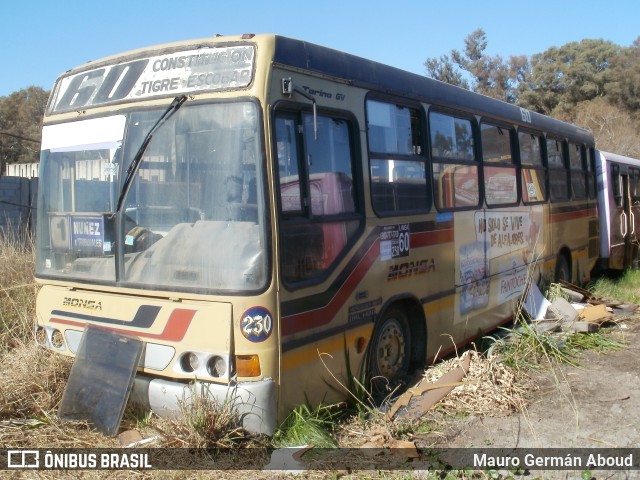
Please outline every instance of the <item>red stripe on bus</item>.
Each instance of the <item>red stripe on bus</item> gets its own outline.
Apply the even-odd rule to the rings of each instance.
[[[577,219],[587,217],[595,217],[596,212],[593,208],[589,210],[582,210],[569,212],[555,213],[551,213],[550,218],[552,223]]]
[[[336,294],[325,306],[309,311],[283,317],[281,321],[282,336],[290,335],[327,324],[333,319],[339,310],[350,297],[371,267],[377,261],[379,254],[379,240],[376,240],[370,247]],[[446,229],[427,232],[415,233],[411,235],[411,247],[415,248],[451,242],[453,241],[453,229]]]
[[[159,334],[154,334],[125,329],[115,328],[107,328],[110,330],[125,334],[146,338],[175,342],[181,341],[184,337],[196,312],[195,310],[179,309],[174,309],[171,314],[163,331]],[[78,327],[85,327],[87,323],[74,321],[53,317],[49,320],[53,323],[68,325]],[[104,325],[99,326],[104,327]]]

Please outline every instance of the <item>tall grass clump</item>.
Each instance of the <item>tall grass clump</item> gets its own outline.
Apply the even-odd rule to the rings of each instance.
[[[618,278],[600,277],[590,285],[590,290],[598,297],[636,304],[640,304],[640,270],[626,270],[623,275]]]
[[[230,397],[222,401],[207,395],[206,387],[196,382],[191,396],[188,400],[179,403],[180,410],[179,415],[162,419],[156,428],[164,435],[163,446],[167,447],[190,448],[221,449],[237,447],[249,438],[242,427],[242,422],[236,402]],[[201,394],[199,386],[203,389]]]
[[[33,323],[35,312],[35,301],[37,289],[34,279],[35,253],[33,237],[27,233],[11,228],[0,230],[0,353],[4,353],[20,345],[31,342],[33,338]]]

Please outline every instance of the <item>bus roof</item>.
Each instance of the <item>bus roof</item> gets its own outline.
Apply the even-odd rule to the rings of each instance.
[[[562,137],[566,137],[590,144],[594,142],[593,135],[585,129],[530,111],[531,123],[523,121],[521,109],[514,105],[455,86],[346,53],[303,41],[280,36],[276,36],[274,61],[280,64],[336,77],[358,86],[428,103],[432,103],[471,113],[490,116],[494,118],[527,127],[534,127]]]
[[[432,79],[337,50],[304,41],[272,34],[220,36],[188,40],[147,47],[120,53],[81,65],[64,72],[61,77],[67,76],[104,65],[113,64],[148,55],[227,43],[274,43],[274,64],[282,66],[287,66],[340,79],[351,85],[357,86],[426,103],[432,103],[469,113],[486,116],[509,123],[544,131],[560,137],[590,144],[594,143],[593,135],[585,129],[533,112],[527,112],[531,122],[523,120],[522,109],[514,105]]]

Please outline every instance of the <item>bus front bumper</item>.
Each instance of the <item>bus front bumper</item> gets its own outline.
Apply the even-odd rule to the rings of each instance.
[[[228,385],[205,382],[188,383],[188,384],[140,375],[136,375],[132,393],[130,399],[135,403],[145,408],[149,408],[161,417],[172,417],[179,416],[184,410],[189,411],[189,405],[193,405],[194,394],[207,397],[221,405],[225,402],[232,402],[232,408],[235,408],[245,430],[254,433],[273,435],[276,427],[276,395],[275,382],[271,379],[253,382],[240,382],[232,385]]]

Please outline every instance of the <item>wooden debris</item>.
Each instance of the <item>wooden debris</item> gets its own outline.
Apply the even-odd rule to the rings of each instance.
[[[142,440],[141,434],[136,430],[126,430],[117,435],[118,440],[121,446],[126,447],[130,445],[138,442]]]
[[[578,311],[579,316],[582,321],[586,322],[603,323],[613,316],[613,314],[607,310],[606,306],[602,304],[598,305],[592,305],[584,308]]]
[[[445,397],[456,387],[462,385],[461,380],[469,369],[470,365],[470,355],[468,355],[462,360],[462,364],[456,369],[445,374],[436,382],[430,385],[418,385],[408,390],[402,395],[398,399],[392,406],[387,415],[387,419],[390,420],[394,417],[400,408],[407,407],[413,412],[417,411],[424,412],[432,407]],[[415,402],[409,405],[413,398]]]

